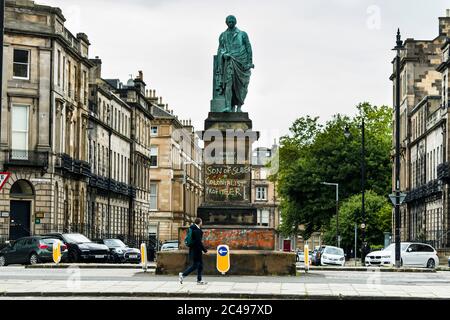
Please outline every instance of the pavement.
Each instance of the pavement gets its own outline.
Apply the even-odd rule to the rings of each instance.
[[[300,273],[296,276],[287,276],[283,277],[271,276],[264,277],[254,276],[206,276],[207,285],[197,285],[194,275],[187,277],[182,285],[175,276],[161,276],[135,269],[83,269],[75,267],[63,269],[30,269],[22,267],[9,266],[0,268],[0,298],[9,299],[14,297],[29,298],[51,298],[60,299],[64,297],[72,299],[88,298],[101,299],[116,298],[141,299],[187,298],[218,299],[350,299],[450,299],[450,272],[419,273],[411,272],[397,273],[381,272],[377,269],[366,271],[335,271],[311,270],[307,273]]]

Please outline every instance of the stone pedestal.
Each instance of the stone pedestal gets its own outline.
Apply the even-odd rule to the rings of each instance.
[[[204,143],[203,169],[204,183],[204,201],[197,211],[197,216],[202,219],[204,232],[203,241],[206,248],[211,251],[204,257],[204,268],[206,274],[219,274],[216,268],[216,249],[219,244],[228,245],[230,249],[231,270],[226,274],[239,275],[295,275],[295,254],[275,251],[275,247],[277,235],[274,229],[257,226],[257,209],[252,205],[251,176],[252,144],[259,139],[259,133],[252,130],[252,122],[247,113],[232,113],[210,112],[205,122],[205,129],[202,133],[202,139]],[[179,228],[179,236],[180,250],[173,252],[159,252],[157,256],[157,266],[156,273],[161,274],[176,274],[184,269],[187,265],[187,249],[184,245],[184,241],[187,231],[187,227]]]

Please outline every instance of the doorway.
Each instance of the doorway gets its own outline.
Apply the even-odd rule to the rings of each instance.
[[[286,252],[290,252],[291,250],[291,240],[283,240],[283,251]]]
[[[20,201],[10,200],[10,240],[16,240],[22,237],[26,237],[31,235],[30,227],[31,225],[31,201]]]

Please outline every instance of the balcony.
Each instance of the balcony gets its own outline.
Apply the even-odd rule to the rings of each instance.
[[[429,181],[428,183],[420,186],[408,192],[406,198],[405,197],[405,202],[410,202],[424,199],[428,197],[437,195],[441,193],[442,192],[442,188],[438,179],[435,180]]]
[[[91,166],[88,162],[80,160],[73,159],[73,158],[66,154],[59,154],[58,153],[56,162],[55,167],[61,169],[65,172],[71,174],[88,177],[91,176]]]
[[[439,180],[448,181],[450,180],[450,163],[448,162],[444,162],[446,163],[439,164],[437,168],[437,176]]]
[[[105,191],[109,191],[113,193],[120,194],[127,196],[135,197],[136,192],[134,188],[128,184],[119,182],[112,179],[108,179],[107,177],[97,176],[99,175],[92,174],[90,177],[89,184],[92,188],[96,188]]]
[[[9,150],[4,152],[6,153],[4,166],[7,167],[15,166],[32,167],[48,168],[48,159],[49,153],[45,152],[26,150]]]

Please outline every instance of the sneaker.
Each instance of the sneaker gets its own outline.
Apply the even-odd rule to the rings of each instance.
[[[179,275],[179,281],[181,285],[183,282],[183,273],[180,272]]]
[[[208,283],[205,281],[197,281],[197,284],[200,285],[205,285]]]

